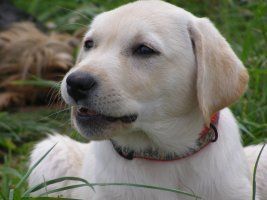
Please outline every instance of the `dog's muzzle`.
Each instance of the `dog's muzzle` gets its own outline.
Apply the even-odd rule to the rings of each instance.
[[[111,126],[113,131],[116,127],[120,128],[123,123],[124,128],[127,124],[129,125],[137,120],[138,115],[134,112],[122,112],[118,114],[118,110],[121,106],[118,102],[114,110],[114,104],[107,98],[105,93],[101,92],[100,81],[101,80],[87,72],[80,71],[76,71],[69,74],[66,79],[66,84],[67,94],[73,99],[74,103],[70,104],[73,106],[72,113],[74,123],[79,132],[87,137],[100,139],[104,138],[109,137],[110,133],[109,129]]]

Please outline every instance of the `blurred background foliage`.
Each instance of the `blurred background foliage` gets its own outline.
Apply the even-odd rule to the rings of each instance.
[[[242,137],[245,145],[260,143],[267,137],[267,4],[266,0],[169,0],[168,2],[175,4],[201,17],[207,17],[211,19],[219,30],[227,39],[235,51],[248,69],[250,76],[250,83],[247,91],[240,101],[232,106],[232,110],[236,116],[242,131]],[[82,140],[71,127],[69,116],[69,109],[60,107],[48,106],[46,107],[37,107],[13,109],[0,113],[0,197],[6,197],[8,189],[18,180],[25,171],[27,164],[27,159],[34,142],[49,133],[57,131]],[[95,15],[104,11],[112,9],[130,1],[124,0],[50,0],[13,0],[14,5],[36,17],[37,19],[48,27],[50,31],[74,33],[81,28],[88,27],[88,25]]]

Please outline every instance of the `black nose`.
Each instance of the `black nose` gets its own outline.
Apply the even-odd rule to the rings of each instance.
[[[93,76],[92,77],[89,73],[78,71],[80,72],[74,72],[69,75],[66,80],[67,86],[67,91],[70,96],[77,102],[79,100],[85,99],[96,87],[97,86],[97,82]]]

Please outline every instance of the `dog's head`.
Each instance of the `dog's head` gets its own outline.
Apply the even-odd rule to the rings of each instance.
[[[186,11],[164,2],[148,0],[149,1],[140,1],[126,5],[112,11],[103,13],[95,18],[84,38],[83,46],[78,57],[76,65],[65,77],[62,83],[61,91],[64,99],[68,104],[73,105],[72,115],[75,126],[79,132],[92,139],[102,139],[112,137],[116,134],[144,132],[148,134],[152,132],[152,127],[158,126],[162,130],[169,126],[168,122],[199,110],[202,122],[209,124],[210,116],[214,113],[237,100],[245,90],[248,79],[247,71],[224,39],[209,20],[204,18],[198,18]]]

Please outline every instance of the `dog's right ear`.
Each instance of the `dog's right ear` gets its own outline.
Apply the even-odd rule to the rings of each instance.
[[[195,18],[195,20],[191,21],[188,26],[188,30],[192,41],[197,65],[197,94],[199,105],[204,117],[206,125],[209,126],[211,115],[236,101],[243,93],[246,89],[249,77],[247,71],[241,62],[235,54],[227,42],[210,21],[205,18]]]

